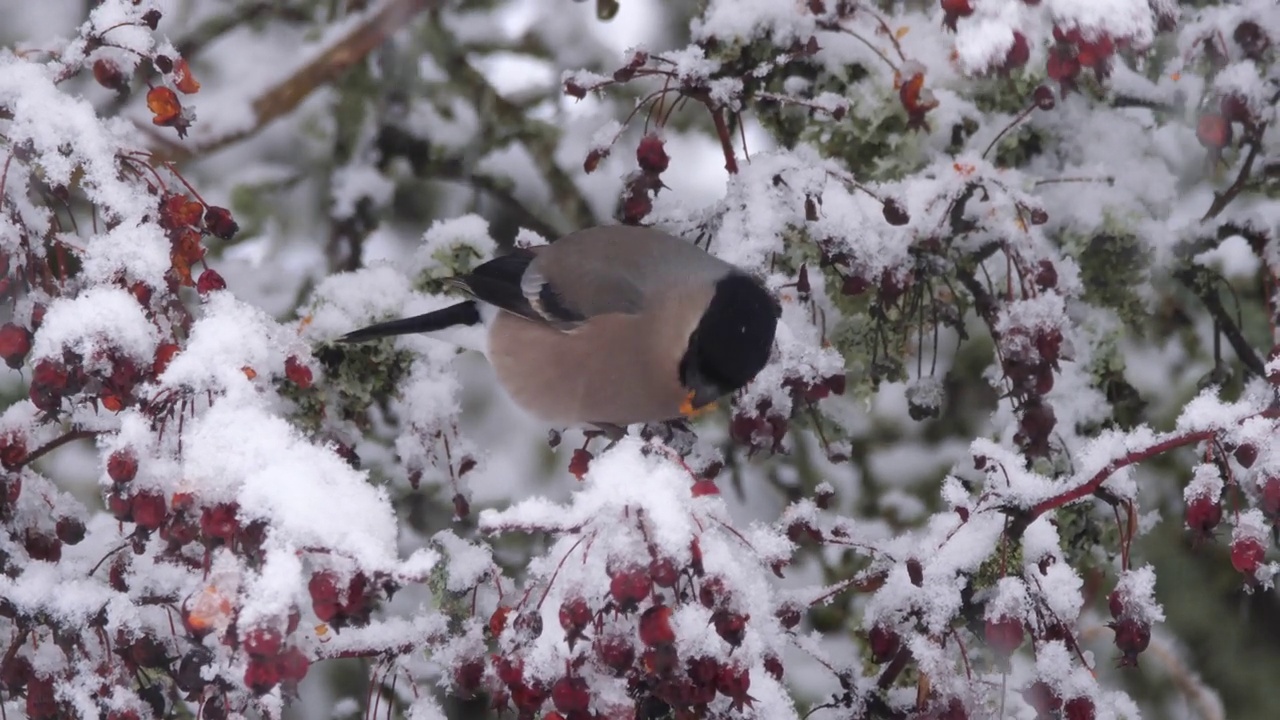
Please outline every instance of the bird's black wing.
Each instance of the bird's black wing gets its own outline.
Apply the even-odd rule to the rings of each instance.
[[[538,253],[529,249],[518,249],[477,266],[472,272],[452,280],[477,299],[506,311],[536,322],[544,323],[563,330],[570,330],[587,319],[588,315],[566,301],[555,285],[544,280],[538,272],[529,270]]]

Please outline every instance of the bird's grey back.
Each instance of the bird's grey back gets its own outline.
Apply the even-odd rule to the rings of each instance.
[[[628,226],[604,226],[574,232],[541,249],[526,272],[526,295],[535,286],[544,283],[550,285],[568,306],[588,317],[612,312],[635,313],[647,304],[648,299],[677,287],[713,283],[733,270],[733,266],[707,253],[687,241],[653,229]]]

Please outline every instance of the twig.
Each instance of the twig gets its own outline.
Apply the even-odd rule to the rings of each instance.
[[[95,437],[100,434],[100,431],[78,429],[69,431],[31,452],[18,464],[17,469],[27,466],[55,449],[73,441]]]
[[[1212,219],[1221,213],[1226,207],[1243,189],[1251,174],[1254,163],[1262,148],[1262,138],[1268,124],[1264,122],[1259,124],[1251,135],[1249,142],[1250,149],[1240,171],[1234,181],[1224,192],[1215,194],[1213,203],[1202,218],[1202,222]]]
[[[1239,358],[1247,371],[1258,377],[1265,377],[1266,373],[1264,362],[1252,346],[1244,337],[1240,328],[1234,321],[1222,303],[1220,298],[1208,283],[1200,282],[1205,271],[1197,267],[1186,267],[1175,272],[1174,276],[1200,299]]]
[[[1027,511],[1022,528],[1042,514],[1090,495],[1116,472],[1130,465],[1135,464],[1180,447],[1211,439],[1215,435],[1215,430],[1200,430],[1182,435],[1176,435],[1150,445],[1144,449],[1130,452],[1119,458],[1113,460],[1097,472],[1087,481],[1069,490],[1065,491],[1038,503]]]

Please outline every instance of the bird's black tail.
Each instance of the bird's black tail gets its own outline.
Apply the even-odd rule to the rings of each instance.
[[[438,310],[412,317],[380,323],[353,331],[339,338],[339,342],[350,343],[362,342],[389,336],[437,331],[450,327],[461,325],[475,325],[480,323],[481,319],[477,305],[474,301],[469,300]]]

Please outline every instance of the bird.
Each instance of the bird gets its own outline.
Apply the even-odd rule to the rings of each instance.
[[[718,400],[746,386],[769,362],[781,305],[755,277],[690,242],[653,228],[619,225],[579,229],[547,245],[514,249],[446,281],[469,299],[428,313],[359,328],[339,338],[342,343],[358,343],[396,335],[434,332],[458,326],[486,326],[488,359],[502,388],[524,411],[554,426],[593,428],[619,438],[628,425],[679,420],[705,412]]]

